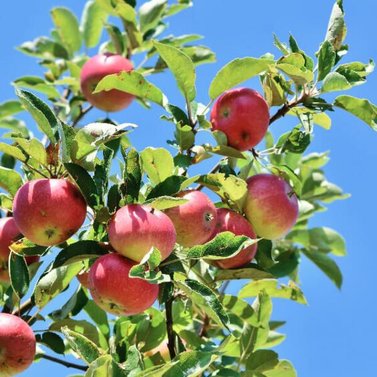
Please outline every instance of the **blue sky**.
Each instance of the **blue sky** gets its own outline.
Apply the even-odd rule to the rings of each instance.
[[[310,305],[306,307],[287,301],[275,301],[273,319],[288,321],[283,329],[288,335],[286,341],[277,349],[282,357],[291,360],[296,367],[300,377],[367,376],[374,375],[375,346],[374,341],[376,334],[374,323],[377,316],[377,306],[375,302],[374,276],[377,259],[374,238],[376,227],[375,214],[377,210],[376,189],[377,134],[357,119],[339,110],[333,116],[333,127],[329,132],[317,128],[311,151],[331,151],[331,160],[326,171],[329,179],[353,195],[349,200],[332,204],[327,212],[321,214],[312,222],[313,226],[329,226],[343,234],[348,244],[348,256],[338,261],[344,274],[344,285],[340,293],[327,278],[307,261],[303,261],[301,269],[302,287]],[[315,52],[324,36],[333,0],[324,0],[315,2],[266,0],[262,2],[239,0],[230,2],[211,0],[196,0],[193,8],[172,19],[170,32],[176,34],[197,33],[205,36],[203,42],[217,53],[218,63],[199,67],[197,87],[200,101],[208,102],[207,88],[216,71],[227,62],[236,57],[259,56],[266,52],[278,53],[272,45],[272,34],[276,33],[282,40],[287,40],[290,32],[296,37],[302,49],[311,54]],[[17,52],[13,47],[41,35],[47,35],[52,27],[49,11],[53,6],[60,5],[69,7],[80,14],[84,1],[64,0],[40,0],[32,2],[17,2],[7,1],[2,4],[0,15],[1,53],[1,81],[0,102],[13,97],[13,90],[9,83],[17,77],[41,73],[36,61]],[[345,61],[377,59],[375,19],[377,5],[374,0],[344,0],[348,30],[347,42],[350,46],[350,52]],[[130,138],[139,149],[148,145],[162,145],[171,135],[170,125],[160,121],[161,110],[156,108],[148,112],[134,103],[129,109],[114,116],[119,122],[133,122],[141,126]],[[52,374],[56,377],[74,374],[74,372],[43,360],[21,375],[27,377]],[[377,73],[369,77],[368,84],[352,89],[351,95],[368,98],[377,104]],[[154,80],[178,105],[181,101],[170,75],[162,75]],[[292,121],[285,119],[273,124],[274,131],[280,134],[293,126]],[[252,80],[251,85],[260,90],[257,82]],[[236,292],[238,286],[232,286],[232,292]]]

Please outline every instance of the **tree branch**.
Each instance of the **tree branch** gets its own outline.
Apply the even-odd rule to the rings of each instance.
[[[72,128],[74,128],[78,123],[87,113],[93,109],[93,106],[91,105],[86,108],[82,110],[81,111],[77,118],[76,118],[72,124]]]
[[[173,328],[173,323],[172,306],[174,298],[169,298],[166,303],[165,305],[166,313],[166,321],[168,340],[168,347],[171,360],[175,358],[176,354],[175,349],[175,334]]]
[[[34,304],[34,302],[30,299],[28,299],[21,305],[12,312],[13,316],[14,315],[20,316],[26,313],[33,308]]]
[[[63,360],[57,358],[46,354],[39,354],[40,357],[47,360],[60,364],[68,368],[72,368],[84,371],[85,371],[89,368],[86,366],[73,363]]]

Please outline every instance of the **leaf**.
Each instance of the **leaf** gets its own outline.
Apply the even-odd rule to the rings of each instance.
[[[53,99],[61,97],[60,96],[60,94],[58,90],[52,85],[48,83],[43,79],[37,76],[25,76],[15,80],[13,83],[17,87],[27,88],[40,92]]]
[[[367,64],[359,62],[353,62],[345,64],[339,65],[335,71],[339,73],[346,78],[349,83],[353,86],[362,84],[366,82],[366,77],[374,71],[375,64],[374,64],[373,60],[369,60],[371,61]]]
[[[134,203],[138,201],[141,184],[142,175],[141,164],[141,158],[139,154],[136,149],[132,148],[128,152],[124,157],[125,161],[124,176],[124,189],[126,196],[125,203]],[[123,186],[122,189],[123,192]]]
[[[9,274],[12,288],[20,300],[27,292],[29,287],[30,281],[28,268],[25,260],[23,257],[11,252],[9,256]]]
[[[163,182],[167,178],[173,174],[174,167],[174,163],[173,159],[171,155],[166,149],[162,148],[156,148],[148,147],[140,153],[143,169],[146,173],[150,179],[151,183],[156,184]]]
[[[23,111],[24,110],[20,102],[15,100],[10,100],[0,104],[0,119],[3,118],[16,114]]]
[[[205,145],[205,150],[208,152],[213,153],[224,156],[242,159],[246,159],[246,158],[243,153],[236,149],[228,146],[226,145],[219,145],[214,147]]]
[[[24,162],[28,159],[27,158],[22,152],[20,149],[14,146],[1,142],[0,143],[0,152],[2,152],[19,160],[20,161]]]
[[[98,83],[94,93],[97,93],[103,91],[108,91],[115,89],[132,94],[145,100],[151,101],[163,107],[168,103],[167,99],[161,90],[148,81],[139,73],[135,71],[130,71],[128,72],[122,72],[118,74],[114,74],[106,76]]]
[[[51,15],[59,36],[62,42],[69,52],[72,54],[80,49],[81,45],[81,36],[78,21],[76,17],[69,9],[62,7],[56,7],[51,10]]]
[[[60,336],[52,332],[46,331],[41,334],[37,334],[36,337],[37,342],[42,344],[48,347],[55,352],[59,354],[64,354],[65,352],[65,346],[64,342]]]
[[[362,99],[346,95],[341,95],[336,98],[334,102],[334,106],[341,108],[346,111],[347,111],[360,119],[370,126],[373,130],[377,130],[377,106],[373,104],[366,99]]]
[[[197,259],[204,258],[210,260],[225,259],[236,255],[244,249],[258,242],[258,240],[253,240],[248,237],[244,236],[236,236],[231,232],[228,231],[217,234],[215,238],[208,242],[202,245],[198,245],[190,248],[187,252],[187,258],[192,259]]]
[[[68,59],[69,54],[66,48],[61,44],[46,37],[39,37],[32,41],[26,42],[19,46],[17,49],[25,54],[29,55],[43,59],[51,60],[55,60],[57,58]]]
[[[97,346],[94,343],[84,336],[80,334],[65,327],[61,329],[66,338],[68,343],[75,352],[79,355],[82,360],[88,364],[92,363],[96,359],[101,356],[101,353]]]
[[[275,62],[270,59],[255,58],[249,57],[239,58],[232,61],[220,69],[211,83],[209,90],[209,95],[211,99],[215,99],[224,92],[234,87],[268,69],[269,66]]]
[[[333,7],[329,22],[327,29],[327,33],[325,39],[325,40],[330,42],[334,48],[335,51],[339,51],[346,36],[347,30],[344,19],[343,2],[342,0],[337,0]]]
[[[26,238],[21,238],[21,239],[14,242],[8,247],[17,254],[22,256],[26,256],[41,255],[45,253],[47,249],[48,248],[44,246],[40,246],[33,243]]]
[[[246,367],[247,371],[260,372],[264,372],[274,368],[279,362],[277,353],[271,350],[257,350],[250,355],[246,362]]]
[[[182,205],[188,202],[188,200],[186,199],[168,196],[159,196],[161,197],[154,198],[145,202],[145,204],[147,204],[151,207],[160,210],[164,210]]]
[[[53,264],[53,268],[58,268],[64,266],[70,265],[83,260],[90,258],[94,258],[108,253],[106,249],[101,246],[97,241],[89,240],[81,240],[69,245],[62,250],[56,257]]]
[[[82,263],[77,263],[75,264],[71,264],[67,266],[63,266],[53,269],[46,274],[41,277],[37,284],[34,292],[35,302],[39,308],[43,308],[50,301],[68,286],[73,277],[77,275],[82,268]]]
[[[23,183],[22,180],[21,176],[14,170],[5,168],[1,166],[0,167],[0,187],[9,192],[12,196],[16,194],[16,193]]]
[[[16,88],[16,93],[25,109],[30,113],[36,122],[40,130],[49,138],[52,143],[56,143],[59,139],[59,121],[54,114],[47,104],[46,104],[33,94],[30,92]]]
[[[285,360],[281,360],[278,364],[274,369],[267,371],[264,372],[265,377],[297,377],[297,374],[294,368],[291,364],[291,363]]]
[[[54,331],[62,332],[66,328],[84,336],[96,344],[98,344],[99,339],[98,334],[98,330],[96,326],[89,322],[85,320],[76,320],[69,318],[61,320],[56,320],[50,325],[49,330]]]
[[[150,0],[142,5],[139,10],[140,23],[141,33],[145,33],[150,30],[155,28],[161,20],[161,17],[167,5],[167,0]]]
[[[347,80],[344,76],[337,72],[331,72],[325,77],[321,91],[323,93],[337,91],[342,91],[350,89],[352,86]]]
[[[114,362],[111,356],[112,355],[103,355],[98,358],[90,363],[89,367],[85,373],[85,377],[103,377],[112,376],[117,377],[116,373],[113,369],[115,363]]]
[[[161,43],[155,42],[154,45],[161,57],[166,63],[173,74],[177,82],[178,86],[185,98],[187,102],[191,102],[195,99],[196,95],[195,83],[196,77],[195,68],[190,58],[184,53],[175,47],[171,46]]]
[[[173,175],[171,176],[170,176],[160,183],[157,184],[149,193],[147,197],[147,200],[161,196],[172,196],[176,194],[182,190],[184,184],[187,180],[187,178],[182,176]]]
[[[181,281],[174,278],[174,283],[178,288],[183,290],[193,302],[196,305],[201,309],[206,312],[208,316],[221,326],[226,327],[228,326],[229,320],[228,316],[221,303],[214,293],[211,289],[195,280],[188,279]]]
[[[312,72],[308,70],[304,67],[299,67],[293,64],[289,64],[285,63],[282,59],[283,63],[279,63],[277,64],[277,68],[283,72],[293,80],[296,84],[301,85],[313,81],[314,76]]]
[[[239,269],[219,269],[216,274],[215,279],[217,281],[227,280],[246,279],[259,280],[266,279],[270,279],[274,276],[268,272],[262,270],[255,267],[246,267]]]
[[[46,166],[47,164],[47,154],[45,149],[42,143],[38,140],[33,138],[33,139],[28,140],[21,138],[16,138],[14,139],[26,154],[37,161],[41,164]]]
[[[317,251],[313,251],[306,249],[302,251],[306,256],[322,270],[339,289],[341,288],[343,280],[342,274],[338,266],[335,261],[334,261],[325,254],[321,252]]]
[[[107,19],[107,14],[103,9],[97,2],[92,0],[86,3],[83,13],[81,21],[81,27],[80,27],[86,47],[91,48],[95,47],[100,41],[104,25]]]
[[[195,142],[195,135],[192,128],[188,125],[185,125],[181,126],[180,124],[176,124],[176,129],[174,134],[177,144],[180,146],[181,150],[187,150],[193,146]]]
[[[88,205],[93,208],[98,204],[98,195],[97,188],[93,179],[85,169],[80,166],[76,164],[70,163],[63,164],[70,175],[77,184],[85,198]]]
[[[318,81],[322,81],[331,71],[331,70],[335,64],[336,58],[336,54],[333,46],[330,42],[326,40],[322,44],[319,51],[318,60]]]
[[[261,280],[253,281],[244,286],[239,292],[239,297],[242,298],[253,297],[257,296],[259,292],[264,291],[271,297],[290,299],[297,302],[302,304],[306,304],[306,300],[302,292],[299,287],[294,284],[293,282],[289,282],[288,286],[283,284],[279,285],[278,281],[275,279],[265,279]]]

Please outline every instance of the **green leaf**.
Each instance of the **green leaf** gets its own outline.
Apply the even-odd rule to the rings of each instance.
[[[374,64],[373,60],[369,60],[371,61],[367,64],[359,62],[353,62],[341,65],[337,67],[336,71],[346,78],[349,83],[354,86],[362,84],[366,82],[366,77],[374,71],[375,64]]]
[[[321,91],[323,93],[337,91],[344,91],[350,89],[352,86],[347,80],[344,76],[337,72],[331,72],[325,77]]]
[[[229,318],[221,303],[214,293],[211,289],[195,280],[187,279],[182,281],[175,279],[174,283],[178,288],[183,290],[193,302],[196,305],[205,312],[206,312],[208,316],[221,326],[227,327],[229,323]]]
[[[35,302],[39,308],[43,308],[50,301],[67,287],[70,282],[78,273],[82,268],[82,263],[77,263],[75,264],[71,264],[67,266],[58,267],[53,269],[46,274],[41,277],[37,284],[34,292]]]
[[[271,297],[290,299],[297,302],[302,304],[306,304],[306,300],[300,288],[292,282],[289,282],[288,286],[283,284],[279,285],[278,281],[275,279],[265,279],[261,280],[253,281],[244,286],[239,292],[239,297],[242,298],[253,297],[257,296],[259,292],[264,291]]]
[[[84,336],[93,342],[97,344],[99,340],[98,331],[97,327],[91,323],[85,320],[76,320],[69,318],[61,320],[56,320],[50,325],[49,330],[54,331],[63,332],[64,328],[68,329]]]
[[[50,140],[54,145],[59,139],[59,121],[55,115],[49,107],[40,99],[30,92],[16,88],[16,93],[25,109],[30,113],[36,122],[39,128]]]
[[[150,0],[142,5],[139,10],[140,26],[142,34],[148,31],[155,28],[161,20],[161,17],[167,5],[167,0]]]
[[[27,292],[29,287],[30,281],[28,268],[25,260],[23,257],[11,252],[9,256],[9,274],[12,288],[20,300]]]
[[[267,101],[270,106],[278,106],[283,105],[286,101],[286,97],[284,89],[280,83],[282,79],[283,79],[281,75],[275,75],[271,73],[267,73],[264,77],[262,84],[263,84],[264,95]]]
[[[41,334],[37,334],[36,337],[37,342],[43,344],[43,345],[48,347],[55,352],[59,354],[64,354],[65,352],[65,346],[64,342],[60,336],[52,332],[46,331]]]
[[[98,358],[90,363],[89,367],[85,374],[85,377],[106,377],[108,376],[119,377],[122,375],[117,375],[115,369],[114,371],[114,367],[116,368],[115,364],[111,356],[112,355],[103,355]]]
[[[110,329],[108,321],[106,312],[104,311],[95,304],[93,300],[88,300],[84,308],[84,310],[97,326],[97,327],[106,339],[108,340],[110,335]]]
[[[60,96],[60,94],[58,90],[52,85],[48,83],[43,79],[37,76],[25,76],[17,79],[12,83],[17,87],[27,88],[30,89],[37,91],[44,94],[48,97],[53,99],[61,97]]]
[[[327,29],[327,33],[325,39],[331,43],[335,51],[339,51],[346,36],[347,30],[344,19],[343,2],[342,0],[337,0],[333,7],[329,22]]]
[[[231,232],[227,231],[218,234],[214,239],[202,245],[198,245],[190,248],[187,252],[187,258],[194,259],[198,259],[203,258],[211,260],[224,259],[231,257],[236,255],[244,249],[258,242],[258,240],[253,240],[248,237],[244,236],[236,236]]]
[[[347,111],[360,119],[370,126],[372,129],[377,130],[377,106],[373,104],[369,101],[365,99],[358,98],[346,95],[341,95],[336,98],[334,102],[334,106],[341,108],[346,111]]]
[[[275,62],[269,59],[247,57],[245,58],[238,58],[225,65],[216,75],[210,85],[209,92],[210,99],[215,99],[224,92],[234,87],[268,69],[269,66]]]
[[[53,264],[53,268],[57,268],[69,265],[90,258],[94,258],[108,253],[107,250],[100,246],[98,242],[91,240],[81,240],[67,246],[56,256]]]
[[[76,17],[69,9],[62,7],[58,7],[51,10],[51,15],[59,36],[62,42],[69,52],[72,54],[80,49],[81,45],[81,34],[79,29],[79,25],[78,21]]]
[[[239,269],[225,269],[227,270],[219,269],[217,272],[215,278],[216,281],[228,280],[245,279],[259,280],[266,279],[270,279],[274,276],[268,272],[264,271],[256,267],[247,267]]]
[[[70,175],[77,184],[85,198],[88,205],[93,208],[98,204],[98,194],[96,185],[93,179],[85,169],[80,166],[76,164],[70,163],[63,164]]]
[[[173,174],[174,168],[174,161],[170,153],[166,149],[162,148],[156,148],[148,147],[140,153],[143,169],[146,173],[153,184],[157,184],[162,182]]]
[[[163,107],[168,103],[167,99],[161,90],[148,81],[139,73],[135,71],[131,71],[129,72],[122,72],[118,74],[114,74],[106,76],[98,83],[94,93],[97,93],[103,91],[108,91],[115,89],[132,94],[145,100],[151,101]]]
[[[303,252],[308,258],[322,270],[339,289],[341,288],[343,280],[342,274],[336,262],[332,260],[329,256],[319,251],[314,251],[305,249]]]
[[[161,197],[154,198],[149,200],[144,203],[147,204],[151,207],[160,210],[164,210],[182,205],[188,202],[188,200],[186,199],[168,196],[159,196]]]
[[[195,142],[195,135],[192,128],[188,125],[185,125],[181,126],[180,124],[176,124],[176,129],[174,134],[177,144],[180,146],[181,150],[187,150],[193,146]]]
[[[24,162],[28,159],[27,158],[22,152],[20,149],[14,146],[1,142],[0,143],[0,152],[2,152],[19,160],[20,161]]]
[[[286,63],[285,62],[284,58],[283,58],[281,63],[277,63],[277,68],[283,72],[293,80],[296,84],[301,85],[313,81],[314,76],[312,71],[307,70],[304,66],[300,67],[299,68],[296,64]]]
[[[182,176],[172,175],[167,178],[163,181],[155,186],[149,193],[147,197],[148,200],[159,197],[160,196],[172,196],[176,194],[182,190],[184,184],[187,180],[187,178]]]
[[[196,78],[195,68],[190,58],[184,53],[175,47],[160,43],[156,42],[155,41],[154,45],[161,57],[166,63],[173,74],[177,82],[178,86],[185,98],[188,103],[194,100],[196,96],[195,82]]]
[[[32,41],[26,42],[19,46],[17,49],[25,54],[29,55],[43,59],[51,60],[55,60],[56,58],[69,59],[69,54],[66,48],[61,44],[46,37],[39,37]]]
[[[44,246],[40,246],[33,243],[26,238],[21,238],[21,239],[14,242],[8,247],[17,254],[20,255],[24,256],[28,256],[41,255],[45,253],[47,249],[48,248]]]
[[[23,111],[24,109],[19,101],[14,100],[10,100],[0,104],[0,119],[3,118],[16,114]]]
[[[318,60],[318,81],[322,81],[331,71],[335,64],[336,58],[336,54],[333,45],[328,41],[324,41],[321,46],[319,51]]]
[[[8,169],[1,166],[0,167],[0,187],[9,192],[12,196],[16,194],[17,191],[21,186],[23,184],[21,176],[16,171],[12,169]]]
[[[260,372],[264,372],[274,368],[279,362],[277,353],[271,350],[257,350],[250,355],[246,362],[246,367],[247,371]]]
[[[68,343],[75,352],[79,355],[82,360],[88,364],[92,363],[95,360],[101,356],[101,352],[95,344],[83,335],[69,329],[66,327],[61,329],[66,338]]]
[[[41,164],[46,166],[47,164],[47,154],[45,148],[41,142],[39,140],[35,139],[28,140],[21,138],[16,138],[14,139],[25,153],[29,156],[37,161]]]
[[[86,47],[91,48],[95,47],[100,41],[104,25],[107,19],[107,13],[103,9],[97,2],[92,0],[86,3],[83,13],[81,21],[81,27],[80,27]]]
[[[228,146],[226,145],[219,145],[214,147],[205,145],[205,150],[208,152],[213,153],[224,156],[242,159],[246,159],[246,158],[243,153],[236,149]]]
[[[287,238],[295,242],[299,243],[305,247],[313,251],[318,251],[326,253],[330,252],[337,256],[346,256],[346,246],[344,238],[338,233],[334,230],[330,228],[324,227],[318,227],[307,230],[308,229],[300,229],[291,231],[287,237]]]
[[[139,153],[132,147],[124,157],[125,161],[124,178],[124,189],[122,186],[122,191],[124,190],[126,195],[125,203],[134,203],[138,201],[141,184],[142,175],[141,164],[141,159]]]

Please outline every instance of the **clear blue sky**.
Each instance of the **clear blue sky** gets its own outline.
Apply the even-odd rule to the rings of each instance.
[[[303,262],[301,269],[302,287],[310,304],[307,308],[287,301],[275,301],[274,319],[289,321],[283,330],[288,334],[287,340],[277,349],[282,357],[292,360],[300,377],[371,376],[375,374],[375,320],[377,316],[376,294],[374,278],[377,260],[375,241],[377,203],[376,188],[377,135],[358,120],[338,110],[333,117],[333,127],[329,132],[318,129],[311,150],[320,151],[331,150],[331,160],[327,169],[328,178],[353,195],[349,200],[332,204],[328,211],[318,216],[311,224],[332,227],[344,235],[347,241],[349,256],[339,261],[344,274],[344,285],[340,293],[327,278],[307,261]],[[206,36],[204,42],[217,53],[218,63],[198,67],[198,86],[199,100],[206,102],[208,85],[215,72],[225,63],[236,57],[249,56],[259,56],[267,51],[276,52],[272,45],[272,33],[276,33],[282,40],[287,40],[290,32],[296,37],[302,49],[312,54],[316,51],[324,36],[333,0],[311,2],[299,0],[280,1],[266,0],[261,2],[246,0],[236,0],[229,2],[214,0],[196,0],[193,8],[172,19],[170,32],[175,34],[198,33]],[[14,97],[13,90],[9,83],[17,77],[41,72],[36,61],[17,52],[14,47],[25,41],[41,35],[47,35],[52,26],[48,10],[57,5],[67,6],[80,14],[83,1],[67,0],[4,1],[0,13],[1,55],[1,81],[0,102]],[[375,18],[377,11],[377,3],[373,0],[344,0],[348,30],[347,42],[350,46],[350,54],[346,57],[346,61],[377,59]],[[161,145],[170,137],[171,127],[159,120],[160,110],[156,108],[148,112],[134,103],[129,109],[114,116],[118,121],[138,123],[141,127],[130,137],[136,146]],[[76,372],[55,365],[44,360],[21,375],[27,377],[44,375],[65,376]],[[366,85],[353,89],[350,94],[369,98],[377,104],[377,74],[373,74]],[[170,98],[179,98],[169,74],[156,78],[155,83],[165,90]],[[275,131],[281,133],[293,125],[286,119],[273,125]],[[257,82],[253,81],[253,85],[260,91]]]

